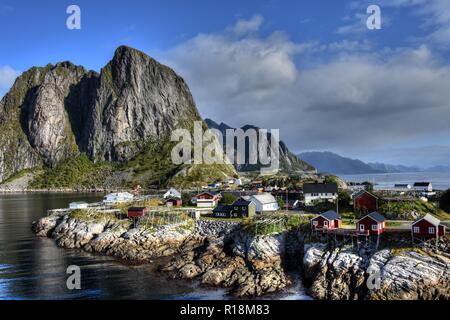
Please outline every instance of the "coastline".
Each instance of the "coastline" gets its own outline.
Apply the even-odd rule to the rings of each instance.
[[[145,263],[163,257],[170,262],[159,268],[159,272],[171,279],[189,280],[207,287],[224,289],[229,296],[236,298],[255,298],[281,294],[293,288],[292,273],[299,273],[307,294],[316,299],[335,300],[440,299],[450,299],[450,255],[448,242],[442,244],[442,251],[394,246],[377,250],[367,247],[356,248],[345,245],[333,248],[325,241],[311,241],[310,235],[299,229],[265,236],[254,236],[245,232],[240,223],[208,220],[197,220],[192,227],[180,225],[163,227],[151,230],[139,226],[135,229],[127,222],[104,219],[89,221],[65,215],[45,217],[33,223],[33,230],[38,236],[53,238],[59,247],[82,250],[86,252],[110,256],[120,259]],[[366,283],[374,270],[378,270],[381,276],[379,289],[369,290]]]

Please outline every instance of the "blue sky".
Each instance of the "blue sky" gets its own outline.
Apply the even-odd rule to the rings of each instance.
[[[188,81],[201,114],[237,127],[249,123],[268,128],[280,128],[282,137],[293,151],[328,150],[364,160],[427,166],[450,163],[449,126],[444,120],[450,113],[450,64],[450,6],[447,0],[355,0],[277,1],[273,0],[227,1],[194,0],[190,1],[47,1],[0,0],[0,31],[2,47],[0,51],[0,95],[5,94],[17,76],[32,66],[67,60],[98,71],[108,62],[117,46],[124,44],[140,49],[172,67]],[[368,16],[366,9],[370,3],[379,5],[382,13],[382,30],[368,30],[365,22]],[[66,29],[66,9],[72,3],[81,7],[82,30]]]

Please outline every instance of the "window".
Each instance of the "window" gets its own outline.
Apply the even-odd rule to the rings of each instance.
[[[414,227],[413,229],[413,233],[420,233],[420,227]]]
[[[328,227],[329,223],[328,221],[324,221],[324,226],[327,227]]]
[[[318,221],[313,221],[313,226],[317,226],[318,225]]]
[[[372,231],[377,231],[378,229],[378,225],[372,225]]]
[[[362,224],[360,224],[359,227],[360,231],[364,231],[365,229],[364,225]]]
[[[428,233],[431,234],[435,234],[435,228],[433,227],[429,227],[428,229]]]

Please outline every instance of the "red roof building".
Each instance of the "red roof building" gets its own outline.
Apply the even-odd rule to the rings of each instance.
[[[212,193],[208,192],[204,192],[199,194],[195,197],[196,199],[197,207],[208,208],[212,208],[216,207],[221,197],[217,194]]]
[[[361,233],[371,235],[378,235],[384,233],[386,226],[386,218],[377,212],[372,212],[359,220],[356,226],[358,232]]]

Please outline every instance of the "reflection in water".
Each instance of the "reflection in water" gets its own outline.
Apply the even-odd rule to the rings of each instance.
[[[89,202],[96,202],[102,197],[94,194],[9,194],[0,196],[0,299],[227,299],[223,290],[209,291],[198,287],[190,282],[167,280],[166,276],[156,272],[157,264],[132,265],[119,262],[110,257],[94,255],[77,250],[69,250],[58,248],[52,239],[36,237],[31,230],[31,222],[45,215],[47,210],[51,209],[67,207],[69,203],[75,200],[83,200]],[[67,275],[66,270],[69,265],[78,265],[81,269],[81,290],[69,291],[66,286]],[[300,299],[304,298],[301,293],[293,292],[296,298]]]

